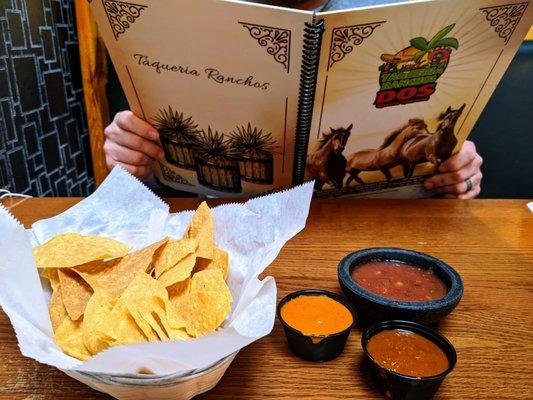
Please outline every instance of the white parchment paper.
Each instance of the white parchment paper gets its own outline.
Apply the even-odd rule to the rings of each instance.
[[[190,211],[169,215],[169,207],[142,184],[121,168],[116,167],[93,194],[60,215],[36,222],[27,230],[0,204],[0,304],[13,324],[22,354],[43,363],[67,370],[123,375],[134,374],[147,369],[158,375],[189,371],[210,365],[266,335],[272,330],[275,315],[276,297],[276,285],[272,276],[260,281],[257,276],[276,258],[284,243],[305,227],[313,188],[312,182],[289,190],[250,200],[243,204],[229,204],[213,208],[216,244],[230,253],[229,286],[234,298],[232,313],[217,331],[199,338],[187,341],[166,341],[117,346],[102,352],[83,363],[63,353],[54,341],[47,303],[51,292],[48,284],[40,279],[31,252],[32,246],[42,243],[57,234],[69,232],[108,236],[125,242],[138,249],[166,236],[181,238],[192,215]]]

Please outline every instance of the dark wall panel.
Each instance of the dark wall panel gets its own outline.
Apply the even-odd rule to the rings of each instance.
[[[81,196],[90,194],[94,187],[87,127],[84,114],[82,86],[74,16],[74,0],[0,0],[0,188],[36,196]]]
[[[38,82],[38,73],[34,55],[31,56],[13,57],[12,60],[13,68],[15,72],[16,88],[20,102],[20,110],[24,113],[35,110],[39,110],[44,107],[40,98],[40,94]]]

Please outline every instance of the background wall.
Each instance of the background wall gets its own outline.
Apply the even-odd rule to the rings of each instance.
[[[479,119],[469,138],[476,144],[479,153],[484,159],[482,188],[481,197],[490,198],[533,198],[533,46],[533,41],[525,41],[520,48]]]
[[[85,118],[77,41],[75,29],[74,0],[0,0],[0,187],[15,192],[36,195],[59,196],[81,196],[89,194],[94,188],[94,184],[87,127]]]

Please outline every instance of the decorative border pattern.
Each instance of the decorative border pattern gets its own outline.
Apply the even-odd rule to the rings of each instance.
[[[142,11],[149,6],[115,0],[101,0],[115,38],[117,40],[120,35],[126,32],[126,31],[140,16]]]
[[[285,70],[289,73],[290,67],[291,30],[267,26],[248,23],[239,21],[238,23],[247,29],[251,37],[257,41],[261,47],[265,47],[268,54],[272,56],[276,62],[284,66]]]
[[[184,185],[193,186],[195,186],[189,182],[189,181],[168,167],[162,163],[159,163],[162,173],[164,179],[168,181]]]
[[[387,21],[379,21],[377,22],[334,28],[332,32],[328,65],[328,71],[336,63],[342,60],[345,56],[353,51],[354,47],[362,44],[364,40],[372,35],[375,29],[385,23]]]
[[[494,29],[498,36],[503,39],[506,45],[508,43],[526,10],[530,2],[523,2],[521,3],[516,3],[497,6],[480,8],[480,9],[485,15],[486,19]]]

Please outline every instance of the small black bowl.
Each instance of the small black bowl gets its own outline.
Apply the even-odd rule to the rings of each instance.
[[[338,278],[340,286],[345,295],[356,307],[363,316],[376,321],[392,319],[399,319],[413,321],[425,324],[432,324],[437,322],[452,311],[458,304],[462,296],[464,287],[460,275],[451,267],[440,260],[426,254],[406,249],[384,247],[382,248],[369,248],[354,252],[349,254],[341,260],[338,266]],[[423,268],[431,268],[433,272],[447,287],[447,294],[438,300],[413,302],[392,300],[373,293],[363,288],[351,278],[351,270],[359,265],[375,261],[397,261],[417,266]]]
[[[310,361],[320,362],[332,360],[337,357],[342,353],[351,330],[355,323],[357,316],[352,306],[346,299],[339,295],[328,291],[316,289],[308,289],[291,293],[279,301],[277,308],[277,315],[284,329],[289,347],[294,354],[303,359]],[[314,296],[325,295],[345,306],[351,313],[353,318],[353,322],[349,327],[342,331],[337,333],[325,336],[308,336],[293,328],[285,322],[281,316],[281,309],[288,301],[301,295]]]
[[[456,363],[457,359],[455,348],[445,337],[426,326],[408,321],[394,320],[380,322],[374,325],[363,332],[361,340],[363,350],[368,364],[369,364],[371,376],[374,383],[378,389],[387,399],[394,400],[423,400],[430,399],[434,396],[444,379],[453,369]],[[410,331],[421,335],[430,340],[441,348],[448,358],[449,368],[440,374],[429,377],[412,377],[400,374],[384,368],[377,364],[367,350],[367,345],[370,338],[381,331],[398,329]]]

